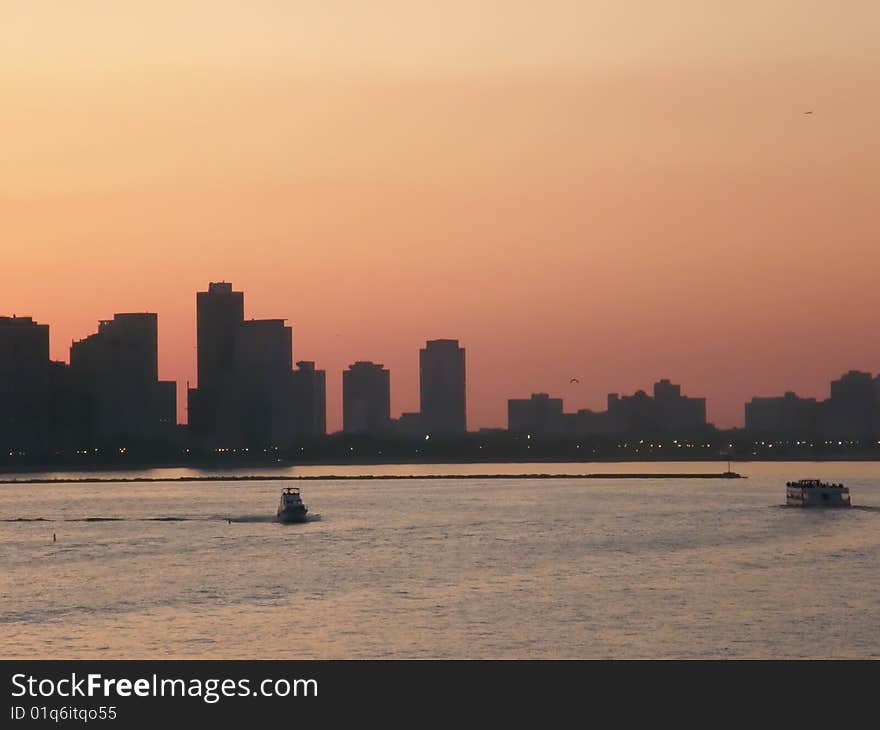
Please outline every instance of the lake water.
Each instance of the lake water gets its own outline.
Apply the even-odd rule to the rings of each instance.
[[[0,486],[0,658],[529,658],[880,657],[880,463],[735,463],[747,480],[667,480],[559,479],[308,481],[299,483],[307,506],[321,518],[302,525],[279,525],[273,519],[282,482],[131,483]],[[264,473],[331,474],[573,473],[722,471],[727,464],[634,464],[430,465],[287,468]],[[808,510],[782,507],[785,480],[815,476],[847,483],[856,509]],[[154,470],[125,476],[183,476],[192,470]]]

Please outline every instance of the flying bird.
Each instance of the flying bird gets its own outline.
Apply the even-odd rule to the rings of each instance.
[[[811,110],[804,112],[805,115],[812,115],[813,113],[813,111]]]
[[[570,384],[579,384],[579,380],[577,378],[573,378],[570,380]]]

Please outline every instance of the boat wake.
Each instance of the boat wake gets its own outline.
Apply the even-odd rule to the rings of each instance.
[[[271,515],[252,515],[230,516],[217,515],[202,517],[172,516],[146,517],[109,517],[95,516],[72,518],[21,517],[9,518],[0,518],[0,523],[17,523],[56,522],[79,523],[130,522],[190,522],[195,521],[210,522],[214,521],[221,522],[246,524],[251,523],[279,523],[278,517]],[[318,514],[307,516],[306,522],[320,521],[322,517]]]
[[[774,508],[789,509],[798,511],[815,512],[824,512],[831,511],[835,513],[845,512],[849,510],[856,511],[863,511],[875,513],[880,513],[880,506],[868,505],[852,505],[842,509],[835,507],[825,507],[821,506],[811,507],[804,507],[796,505],[782,504],[776,504],[771,506]]]
[[[240,523],[246,524],[251,523],[270,523],[287,524],[280,521],[277,516],[268,516],[260,515],[258,516],[246,516],[225,518],[228,522],[237,524]],[[303,522],[315,522],[321,520],[321,514],[309,514]]]
[[[133,517],[116,517],[90,516],[89,517],[67,518],[21,517],[13,518],[1,518],[0,522],[17,523],[43,522],[92,523],[117,522],[179,522],[220,520],[227,521],[226,517],[197,517],[173,516],[145,517],[141,518]]]

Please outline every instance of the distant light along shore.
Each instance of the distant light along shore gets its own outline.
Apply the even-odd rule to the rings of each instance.
[[[64,478],[2,479],[0,485],[29,484],[104,483],[194,482],[249,481],[341,481],[364,480],[458,480],[497,479],[716,479],[747,478],[733,472],[712,473],[621,473],[557,474],[535,473],[511,474],[482,474],[400,475],[307,475],[296,476],[274,475],[267,476],[251,475],[244,476],[238,475],[226,476],[218,475],[169,477],[142,477],[110,478],[100,477]]]

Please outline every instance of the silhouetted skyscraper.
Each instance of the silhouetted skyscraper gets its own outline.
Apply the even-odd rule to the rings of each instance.
[[[304,363],[300,371],[293,371],[293,333],[283,319],[244,319],[243,293],[234,291],[230,283],[210,283],[207,292],[197,292],[198,361],[199,379],[198,387],[189,391],[189,412],[190,432],[196,445],[216,448],[259,447],[287,448],[298,438],[325,433],[325,373],[314,369],[314,363]]]
[[[620,435],[662,435],[681,438],[701,433],[706,427],[706,398],[693,398],[681,395],[681,387],[663,379],[655,383],[653,397],[642,390],[636,391],[633,395],[623,396],[613,393],[608,395],[608,408],[607,412],[608,426],[607,432]]]
[[[188,391],[188,415],[189,429],[196,442],[209,445],[227,445],[234,435],[231,431],[237,430],[237,406],[232,387],[235,361],[235,337],[244,318],[244,296],[242,292],[233,291],[232,284],[225,282],[211,282],[207,291],[196,293],[197,325],[197,387]]]
[[[298,361],[296,370],[291,373],[293,392],[292,402],[295,437],[302,439],[315,438],[326,434],[326,371],[315,369],[315,363],[310,361]]]
[[[235,337],[237,329],[244,319],[244,293],[233,291],[231,283],[222,282],[218,283],[211,282],[206,292],[197,292],[197,364],[198,388],[208,390],[223,386],[232,374],[235,355]]]
[[[0,317],[0,448],[11,450],[42,453],[48,448],[49,364],[49,326],[36,323],[31,317]]]
[[[563,405],[562,399],[552,398],[546,393],[535,393],[528,399],[508,399],[508,430],[514,433],[542,436],[560,436],[564,430]]]
[[[79,388],[69,365],[61,361],[49,361],[49,442],[51,451],[68,452],[89,444],[90,437],[88,417],[90,410],[87,395]]]
[[[801,398],[789,391],[781,397],[753,397],[745,406],[745,429],[755,435],[799,437],[811,437],[815,435],[820,421],[821,409],[815,398]]]
[[[251,319],[241,323],[235,336],[234,345],[233,374],[237,382],[261,380],[282,380],[292,371],[292,328],[281,319]]]
[[[654,383],[653,396],[641,389],[631,395],[607,394],[607,411],[599,412],[583,409],[567,417],[567,434],[578,437],[601,436],[659,436],[683,438],[702,434],[707,428],[705,398],[693,398],[681,395],[681,386],[671,383],[667,378]]]
[[[870,373],[852,370],[830,384],[830,398],[822,404],[823,410],[823,432],[826,437],[870,440],[880,433],[880,403],[877,398],[876,385]]]
[[[458,435],[466,433],[466,376],[465,349],[460,347],[457,340],[440,339],[427,341],[426,346],[420,350],[420,410],[421,414],[420,427],[432,435]]]
[[[366,361],[358,361],[351,365],[343,374],[343,428],[346,433],[361,433],[373,435],[386,433],[390,426],[390,372],[381,365]]]
[[[289,446],[294,436],[294,420],[291,398],[292,348],[292,329],[280,319],[246,320],[238,325],[234,343],[234,360],[232,384],[238,403],[238,426],[240,433],[237,443],[252,446]]]
[[[654,419],[661,433],[670,434],[680,433],[689,435],[701,431],[706,425],[706,399],[682,396],[680,385],[673,384],[667,379],[663,379],[654,383]]]
[[[158,338],[157,315],[153,313],[124,313],[100,322],[98,332],[72,344],[70,352],[70,370],[74,386],[82,395],[86,411],[83,415],[89,445],[124,445],[167,437],[176,422],[176,383],[158,381]]]

